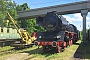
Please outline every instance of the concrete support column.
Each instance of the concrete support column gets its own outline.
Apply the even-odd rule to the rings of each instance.
[[[81,10],[81,15],[83,18],[83,35],[82,36],[83,40],[81,41],[85,42],[86,40],[86,15],[87,17],[88,10]]]

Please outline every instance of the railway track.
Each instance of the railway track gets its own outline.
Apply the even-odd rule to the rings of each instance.
[[[14,49],[11,49],[14,50],[21,50],[27,48],[33,47],[34,44],[33,43],[31,44],[26,45],[28,44],[24,44],[20,43],[21,39],[3,39],[1,40],[0,41],[0,47],[11,46],[9,47],[14,47]],[[8,50],[6,53],[10,52],[11,50],[9,52]],[[1,50],[0,52],[2,52]],[[3,52],[4,52],[4,51],[3,50]]]
[[[22,39],[0,39],[0,47],[9,46],[17,41],[20,41]]]
[[[8,54],[10,54],[16,51],[15,49],[12,49],[8,50],[0,51],[0,56]]]

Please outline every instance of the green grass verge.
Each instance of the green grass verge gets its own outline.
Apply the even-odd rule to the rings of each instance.
[[[28,48],[20,50],[15,50],[17,51],[12,50],[12,52],[7,54],[5,53],[4,52],[1,56],[3,57],[0,59],[4,60],[4,58],[10,57],[8,56],[13,56],[14,54],[23,53],[27,53],[28,55],[20,59],[21,60],[67,60],[65,59],[69,60],[73,60],[77,58],[82,59],[90,59],[89,56],[90,58],[90,47],[88,46],[90,46],[89,42],[86,42],[86,44],[82,44],[80,40],[76,43],[78,44],[73,44],[73,45],[67,48],[66,48],[64,52],[51,54],[45,53],[43,53],[42,48],[41,46],[38,50],[38,48],[39,47],[35,46],[31,48]],[[3,47],[5,48],[0,48],[2,50],[6,49],[4,50],[6,51],[13,48],[14,47]],[[0,52],[0,54],[1,54],[1,53]],[[12,54],[13,54],[13,55],[12,55]]]

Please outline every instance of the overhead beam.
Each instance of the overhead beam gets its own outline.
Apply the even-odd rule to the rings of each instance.
[[[90,1],[80,1],[82,2],[78,2],[66,4],[53,6],[41,8],[28,10],[24,11],[19,11],[18,14],[19,16],[18,17],[20,20],[23,19],[35,18],[39,16],[46,16],[44,15],[48,12],[54,11],[58,11],[56,12],[61,15],[67,14],[80,13],[82,11],[80,10],[87,9],[89,12],[90,10]]]

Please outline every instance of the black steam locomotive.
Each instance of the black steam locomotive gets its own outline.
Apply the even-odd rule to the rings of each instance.
[[[43,47],[43,51],[46,52],[50,50],[54,51],[55,52],[62,52],[60,51],[64,50],[65,47],[72,45],[72,43],[78,42],[77,41],[79,38],[80,37],[79,32],[76,27],[77,26],[72,25],[74,24],[69,24],[69,22],[62,16],[55,13],[57,12],[48,12],[44,17],[40,17],[40,15],[37,19],[37,25],[39,26],[43,26],[46,30],[46,32],[38,32],[37,35],[37,40],[35,41],[35,45],[39,45]]]

